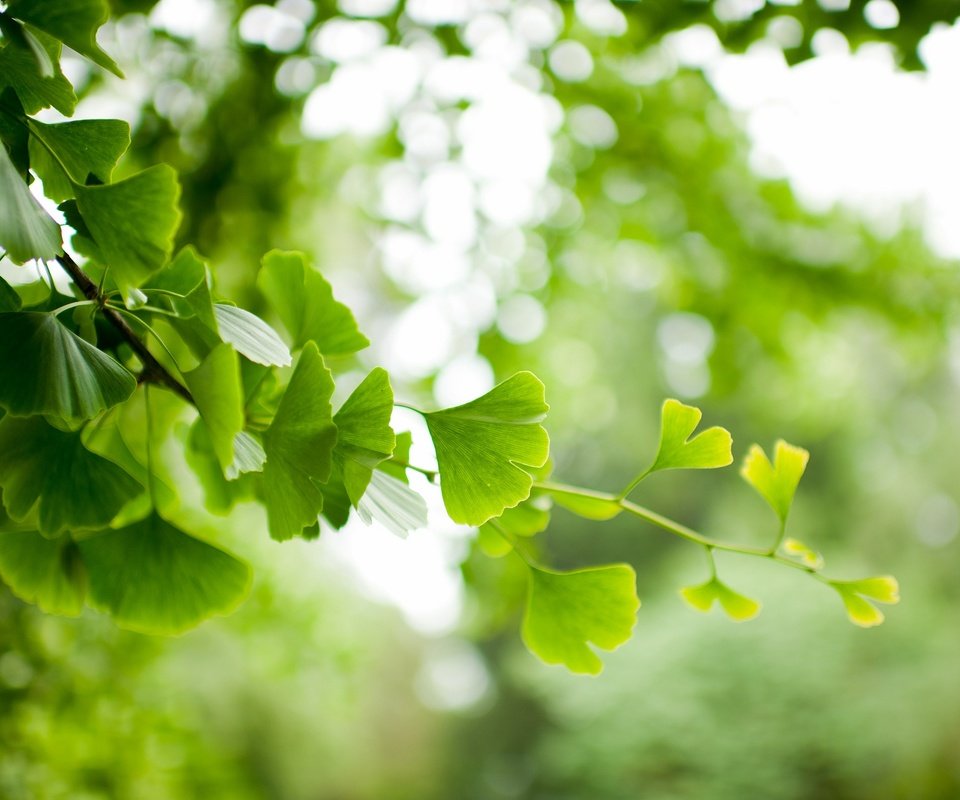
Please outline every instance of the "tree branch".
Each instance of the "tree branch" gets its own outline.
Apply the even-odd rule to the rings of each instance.
[[[64,253],[56,259],[79,288],[86,298],[97,303],[106,319],[112,324],[131,347],[143,365],[143,369],[139,377],[139,382],[152,382],[166,387],[191,404],[195,404],[191,394],[153,355],[121,315],[112,309],[104,307],[104,299],[97,286],[68,254]]]

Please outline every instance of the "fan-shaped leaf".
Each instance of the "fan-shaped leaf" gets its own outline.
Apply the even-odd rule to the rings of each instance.
[[[661,436],[657,457],[648,472],[670,469],[705,469],[722,467],[732,463],[732,438],[727,430],[718,426],[708,428],[697,435],[691,436],[702,418],[701,409],[685,405],[674,399],[667,399],[663,405],[661,419]]]
[[[335,415],[333,419],[339,433],[334,456],[341,468],[344,486],[352,504],[356,506],[370,482],[373,469],[379,464],[390,457],[396,444],[396,438],[389,422],[393,409],[393,393],[386,370],[376,368],[361,382]]]
[[[76,544],[68,537],[50,540],[33,531],[17,531],[13,532],[0,532],[0,575],[15,595],[26,602],[33,603],[49,613],[71,616],[77,616],[82,610],[85,585],[85,576],[79,551]]]
[[[193,397],[203,422],[207,425],[214,451],[223,470],[227,470],[233,464],[235,456],[235,438],[242,430],[244,425],[243,394],[237,353],[230,345],[223,343],[214,348],[198,367],[182,375]]]
[[[190,535],[153,514],[140,522],[78,542],[88,576],[88,600],[93,607],[111,614],[119,626],[140,632],[158,634],[177,634],[189,629],[212,615],[229,613],[240,603],[249,588],[251,573],[249,567],[229,553]]]
[[[267,366],[288,366],[292,360],[290,352],[278,335],[268,324],[255,315],[241,308],[224,304],[215,304],[214,309],[218,329],[222,340],[231,344],[241,354],[253,362]]]
[[[8,85],[15,91],[26,114],[33,114],[51,105],[66,116],[71,115],[76,107],[77,98],[70,83],[60,69],[61,44],[58,40],[38,30],[31,31],[29,41],[22,26],[8,26],[5,30],[4,46],[0,47],[0,91]],[[44,49],[54,70],[54,77],[44,77],[38,58],[37,47]]]
[[[427,523],[427,508],[424,499],[407,485],[388,474],[375,469],[367,489],[356,508],[360,517],[368,525],[374,521],[378,522],[396,535],[405,538],[411,531],[425,527]]]
[[[871,601],[895,605],[900,599],[898,581],[892,576],[880,576],[852,581],[831,581],[830,584],[840,595],[851,621],[861,627],[871,627],[881,624],[884,620],[884,615]]]
[[[23,520],[38,503],[38,527],[44,535],[55,536],[66,530],[73,530],[106,527],[124,505],[143,491],[141,485],[115,463],[86,449],[82,444],[80,432],[66,433],[51,426],[41,417],[19,418],[7,416],[0,423],[0,484],[3,488],[3,501],[11,517]]]
[[[791,507],[796,489],[803,474],[809,458],[808,451],[791,445],[782,440],[777,440],[775,447],[775,457],[773,465],[759,445],[752,445],[745,459],[741,472],[742,477],[765,499],[783,523],[785,523]]]
[[[612,651],[630,638],[640,603],[636,595],[634,570],[629,565],[613,565],[563,572],[531,567],[528,600],[522,631],[524,642],[531,651],[548,664],[562,664],[575,673],[598,674],[604,665],[589,645]]]
[[[56,222],[46,213],[32,194],[11,160],[5,147],[0,142],[0,245],[14,262],[21,264],[32,259],[52,259],[62,251],[60,229]]]
[[[441,489],[447,512],[455,522],[478,526],[528,497],[532,484],[532,477],[518,465],[538,467],[545,463],[549,454],[549,439],[541,423],[550,407],[544,402],[544,385],[530,372],[519,372],[483,396],[467,404],[424,415],[435,446],[441,477]]]
[[[733,590],[715,577],[702,584],[681,588],[680,593],[684,600],[695,609],[704,612],[709,612],[717,601],[728,616],[735,621],[745,621],[756,617],[762,608],[760,603]]]
[[[89,419],[130,397],[136,386],[135,377],[116,361],[67,329],[53,315],[35,312],[0,313],[0,405],[12,414],[20,416],[47,414],[70,421]]]

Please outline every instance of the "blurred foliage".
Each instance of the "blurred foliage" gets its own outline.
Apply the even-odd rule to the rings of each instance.
[[[792,33],[783,55],[790,63],[811,56],[819,29],[839,30],[854,47],[870,39],[892,43],[903,68],[921,67],[916,45],[935,23],[954,21],[956,5],[945,0],[898,3],[899,25],[880,31],[866,23],[864,4],[718,2],[618,3],[628,24],[622,36],[606,36],[587,25],[589,3],[540,4],[593,58],[590,79],[564,82],[551,72],[543,47],[525,54],[525,79],[564,110],[543,192],[554,212],[513,228],[484,220],[470,258],[503,308],[515,296],[531,297],[547,311],[542,335],[519,345],[469,291],[463,316],[486,319],[465,339],[500,375],[531,368],[547,383],[555,474],[602,488],[619,488],[648,461],[656,445],[658,406],[665,395],[696,398],[711,418],[740,434],[733,453],[780,435],[813,453],[787,531],[837,556],[830,566],[898,570],[906,600],[881,631],[851,630],[828,592],[724,563],[750,595],[764,598],[765,614],[743,626],[685,609],[673,587],[706,578],[701,558],[622,518],[602,529],[557,509],[545,546],[559,566],[627,558],[636,567],[643,606],[634,641],[614,655],[600,680],[573,678],[528,659],[514,633],[525,575],[511,556],[494,561],[470,552],[463,565],[467,605],[460,631],[481,656],[491,684],[469,708],[444,713],[426,707],[421,685],[433,648],[327,568],[273,548],[258,557],[275,562],[241,611],[181,639],[157,640],[118,631],[99,618],[53,619],[0,595],[0,796],[14,798],[785,798],[953,798],[960,794],[957,547],[957,268],[930,253],[916,224],[881,234],[848,209],[816,214],[801,206],[785,182],[760,178],[750,169],[748,140],[703,73],[672,62],[661,39],[695,24],[708,25],[733,52]],[[185,220],[178,235],[213,258],[223,288],[256,304],[253,280],[260,254],[273,247],[304,247],[345,291],[377,341],[418,294],[385,269],[382,236],[397,226],[423,235],[422,219],[394,220],[382,212],[382,175],[391,164],[417,165],[395,124],[382,137],[311,139],[300,128],[305,99],[341,67],[309,50],[310,36],[282,51],[242,41],[239,24],[254,3],[218,1],[204,36],[180,36],[159,26],[150,0],[118,0],[108,49],[126,71],[132,90],[92,71],[83,85],[81,111],[131,117],[135,140],[121,172],[168,160],[182,173]],[[761,545],[775,533],[768,508],[731,471],[649,479],[640,499],[702,529]],[[382,19],[389,45],[470,56],[464,25],[429,25],[393,8]],[[582,108],[599,108],[615,123],[615,140],[597,143],[571,123]],[[417,95],[412,104],[434,116],[458,115],[470,102],[437,103]],[[437,369],[410,376],[407,392],[430,398]],[[295,61],[311,76],[300,88],[277,89]],[[317,3],[310,33],[341,12],[331,3]],[[248,520],[216,521],[241,543]]]

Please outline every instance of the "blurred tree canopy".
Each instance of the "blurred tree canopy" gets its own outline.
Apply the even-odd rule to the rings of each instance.
[[[544,546],[559,566],[627,558],[636,568],[644,607],[633,643],[614,654],[602,680],[585,682],[526,660],[515,632],[526,576],[512,559],[483,559],[474,540],[456,541],[466,605],[460,626],[444,640],[417,632],[304,549],[250,544],[246,511],[213,521],[238,549],[270,564],[242,611],[179,639],[159,640],[122,632],[94,617],[50,619],[4,592],[0,605],[0,794],[12,798],[704,798],[954,798],[960,791],[957,601],[957,265],[931,253],[917,219],[886,232],[847,207],[815,212],[801,204],[787,181],[758,175],[741,121],[723,102],[706,71],[676,43],[692,30],[705,52],[774,49],[790,65],[817,56],[826,32],[854,49],[879,42],[902,69],[923,69],[919,43],[935,27],[955,24],[957,5],[946,0],[641,2],[281,0],[275,4],[117,0],[101,41],[127,74],[123,83],[66,55],[80,97],[79,116],[117,116],[132,122],[133,141],[119,174],[167,161],[181,173],[183,219],[177,239],[194,244],[216,264],[218,285],[263,314],[254,282],[261,253],[275,247],[306,249],[345,296],[375,343],[369,361],[389,365],[409,398],[446,403],[459,384],[532,368],[550,388],[550,429],[556,473],[598,488],[617,489],[656,444],[658,403],[667,395],[693,400],[745,441],[802,443],[813,456],[791,520],[805,539],[831,549],[842,567],[898,571],[906,601],[882,631],[862,634],[824,610],[829,601],[788,576],[722,565],[768,604],[764,616],[742,626],[684,609],[674,587],[703,579],[697,557],[618,519],[602,529],[558,509]],[[755,545],[769,513],[733,475],[653,476],[642,498],[688,524]]]

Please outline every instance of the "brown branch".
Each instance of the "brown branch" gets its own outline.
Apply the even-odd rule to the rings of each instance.
[[[156,359],[143,342],[119,313],[111,308],[104,307],[105,299],[96,285],[68,254],[64,253],[56,259],[79,288],[86,298],[97,303],[106,319],[112,324],[131,347],[143,365],[143,369],[139,377],[139,382],[152,382],[166,387],[191,404],[195,404],[189,390],[184,386]]]

